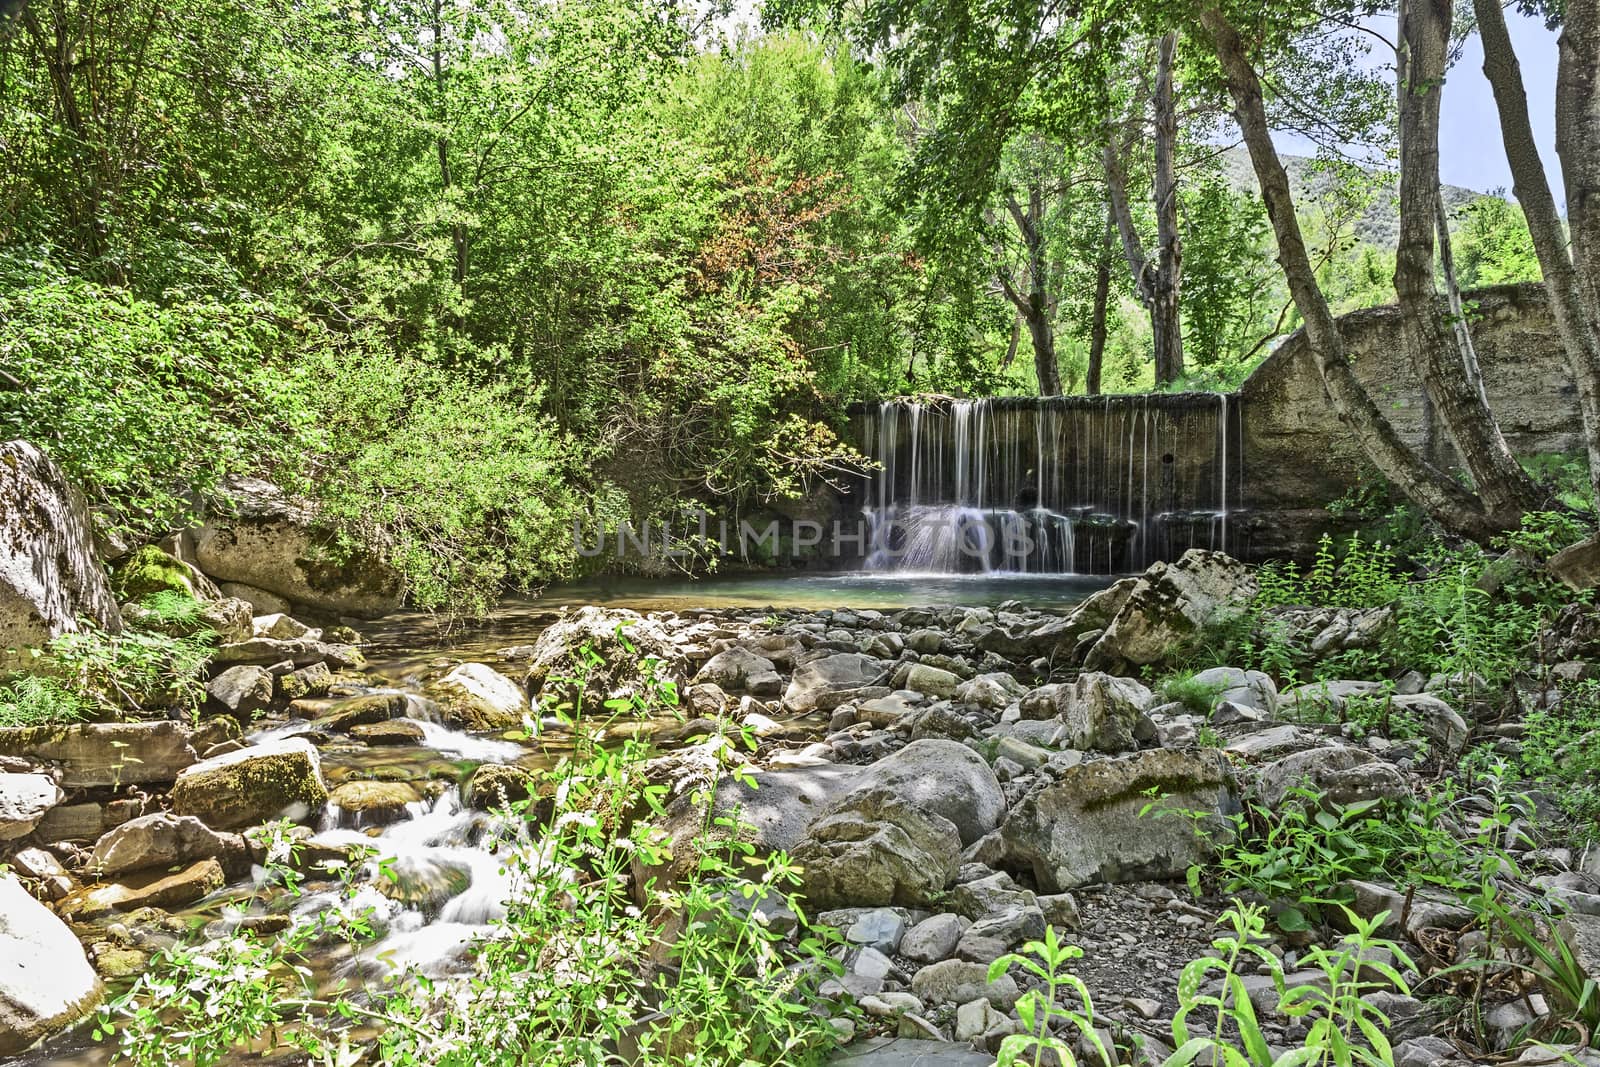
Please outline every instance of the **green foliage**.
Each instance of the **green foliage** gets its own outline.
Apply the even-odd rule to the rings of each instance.
[[[1225,687],[1217,684],[1206,684],[1198,682],[1192,673],[1180,673],[1163,680],[1158,687],[1163,701],[1181,703],[1189,713],[1208,718]]]
[[[1521,206],[1498,194],[1477,197],[1456,213],[1462,221],[1454,237],[1453,247],[1460,285],[1467,289],[1513,282],[1538,281],[1542,276],[1533,244]]]
[[[58,635],[43,648],[29,650],[32,660],[27,672],[0,683],[0,721],[7,725],[49,725],[81,719],[116,718],[160,711],[195,712],[204,698],[205,668],[214,650],[216,634],[198,625],[200,606],[190,598],[166,593],[142,602],[147,617],[129,622],[120,633],[111,634],[83,619],[76,630]]]
[[[1214,943],[1220,954],[1196,959],[1179,976],[1179,1010],[1173,1021],[1172,1036],[1176,1051],[1163,1062],[1163,1067],[1185,1067],[1198,1061],[1234,1067],[1392,1067],[1394,1060],[1386,1016],[1363,997],[1386,988],[1408,995],[1410,991],[1400,972],[1413,966],[1402,947],[1377,935],[1389,915],[1385,912],[1368,919],[1344,912],[1353,932],[1332,949],[1313,945],[1301,959],[1302,965],[1321,972],[1322,981],[1288,987],[1283,962],[1266,947],[1264,910],[1258,906],[1238,903],[1222,917],[1233,931]],[[1273,1053],[1242,976],[1246,960],[1272,979],[1276,1014],[1306,1024],[1300,1047]],[[1202,1030],[1194,1025],[1196,1015],[1215,1019]],[[1219,993],[1205,992],[1210,981],[1220,985]]]
[[[208,492],[229,474],[265,474],[296,456],[314,415],[303,385],[305,370],[292,359],[301,342],[289,325],[293,314],[262,299],[190,299],[159,305],[117,289],[65,278],[40,281],[0,294],[0,361],[18,384],[0,396],[0,438],[28,438],[46,449],[105,512],[112,525],[140,534],[161,533],[188,518],[196,495]]]
[[[1026,1063],[1036,1067],[1047,1063],[1075,1067],[1079,1061],[1072,1045],[1053,1034],[1071,1026],[1096,1053],[1101,1064],[1115,1062],[1097,1030],[1093,1000],[1085,983],[1068,969],[1071,961],[1083,957],[1083,949],[1059,943],[1053,926],[1047,926],[1042,940],[1026,942],[1020,953],[1002,955],[991,964],[986,978],[992,983],[1015,968],[1035,980],[1017,1002],[1016,1009],[1023,1031],[1004,1038],[998,1051],[997,1065],[1005,1067]],[[1070,991],[1078,1006],[1063,1004],[1062,991]]]

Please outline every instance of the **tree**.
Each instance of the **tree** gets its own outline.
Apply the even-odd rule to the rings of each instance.
[[[1522,513],[1541,504],[1542,496],[1512,454],[1490,410],[1471,351],[1441,320],[1435,286],[1435,236],[1440,212],[1438,158],[1439,111],[1449,47],[1451,0],[1401,0],[1399,25],[1401,41],[1397,75],[1401,137],[1399,210],[1400,231],[1394,279],[1406,341],[1433,407],[1442,419],[1473,479],[1488,522],[1504,529],[1516,526]]]
[[[1212,44],[1260,186],[1279,251],[1279,260],[1292,296],[1303,319],[1307,341],[1334,408],[1376,468],[1431,517],[1449,529],[1484,540],[1503,529],[1503,515],[1491,519],[1473,493],[1409,449],[1351,370],[1343,340],[1319,285],[1300,230],[1288,179],[1272,139],[1261,82],[1241,34],[1220,8],[1200,0],[1194,12]]]
[[[1586,432],[1590,479],[1600,499],[1600,299],[1596,283],[1596,213],[1600,208],[1593,200],[1600,187],[1600,134],[1594,128],[1596,66],[1600,63],[1600,17],[1592,0],[1569,0],[1566,6],[1566,31],[1562,34],[1557,75],[1557,149],[1565,175],[1568,209],[1573,226],[1571,250],[1533,133],[1521,73],[1499,0],[1475,0],[1474,6],[1484,53],[1484,70],[1494,94],[1515,194],[1522,210],[1577,389]]]

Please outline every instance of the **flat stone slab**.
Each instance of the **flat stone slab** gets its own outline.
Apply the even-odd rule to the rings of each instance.
[[[875,1038],[856,1042],[834,1054],[827,1062],[842,1067],[993,1067],[994,1057],[978,1053],[968,1045],[928,1040],[897,1038]]]

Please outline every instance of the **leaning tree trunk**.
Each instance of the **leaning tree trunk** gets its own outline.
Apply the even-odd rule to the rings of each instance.
[[[1405,340],[1434,407],[1472,477],[1485,510],[1493,523],[1510,529],[1519,523],[1522,514],[1541,505],[1542,495],[1511,452],[1481,392],[1471,375],[1457,339],[1440,318],[1434,279],[1434,237],[1440,202],[1438,144],[1440,104],[1449,43],[1452,0],[1401,0],[1399,25],[1401,44],[1397,76],[1400,128],[1399,232],[1394,279]]]
[[[1176,30],[1162,37],[1159,46],[1154,98],[1155,136],[1154,195],[1158,243],[1156,268],[1152,282],[1151,302],[1156,384],[1160,386],[1176,381],[1184,372],[1180,295],[1182,250],[1178,221],[1178,207],[1175,153],[1178,131],[1173,72],[1177,39]]]
[[[1584,420],[1591,485],[1600,501],[1600,277],[1594,244],[1600,182],[1600,115],[1596,111],[1596,66],[1600,59],[1594,0],[1569,0],[1561,43],[1556,87],[1557,147],[1567,181],[1568,210],[1573,227],[1573,252],[1568,251],[1567,238],[1531,127],[1521,72],[1498,0],[1475,0],[1485,57],[1484,71],[1494,90],[1516,198],[1523,209],[1541,269],[1554,318],[1568,356]]]
[[[1272,140],[1259,80],[1238,33],[1217,8],[1203,2],[1197,9],[1200,21],[1210,37],[1229,89],[1275,235],[1281,265],[1292,296],[1305,324],[1306,338],[1333,407],[1375,467],[1423,511],[1446,528],[1481,540],[1501,531],[1484,512],[1475,496],[1444,472],[1420,459],[1403,441],[1353,373],[1340,332],[1319,285],[1298,224],[1288,178]]]

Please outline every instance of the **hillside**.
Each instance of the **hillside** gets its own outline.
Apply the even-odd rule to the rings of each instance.
[[[1398,236],[1398,200],[1396,187],[1397,175],[1391,175],[1391,187],[1386,194],[1375,197],[1356,226],[1356,234],[1361,241],[1383,248],[1395,248]],[[1310,157],[1283,155],[1282,159],[1289,175],[1296,202],[1305,205],[1315,201],[1331,181],[1330,176],[1314,169],[1315,160]],[[1240,191],[1256,192],[1256,181],[1245,149],[1241,146],[1229,149],[1219,160],[1230,185]],[[1447,183],[1440,188],[1447,211],[1451,212],[1486,194]]]

